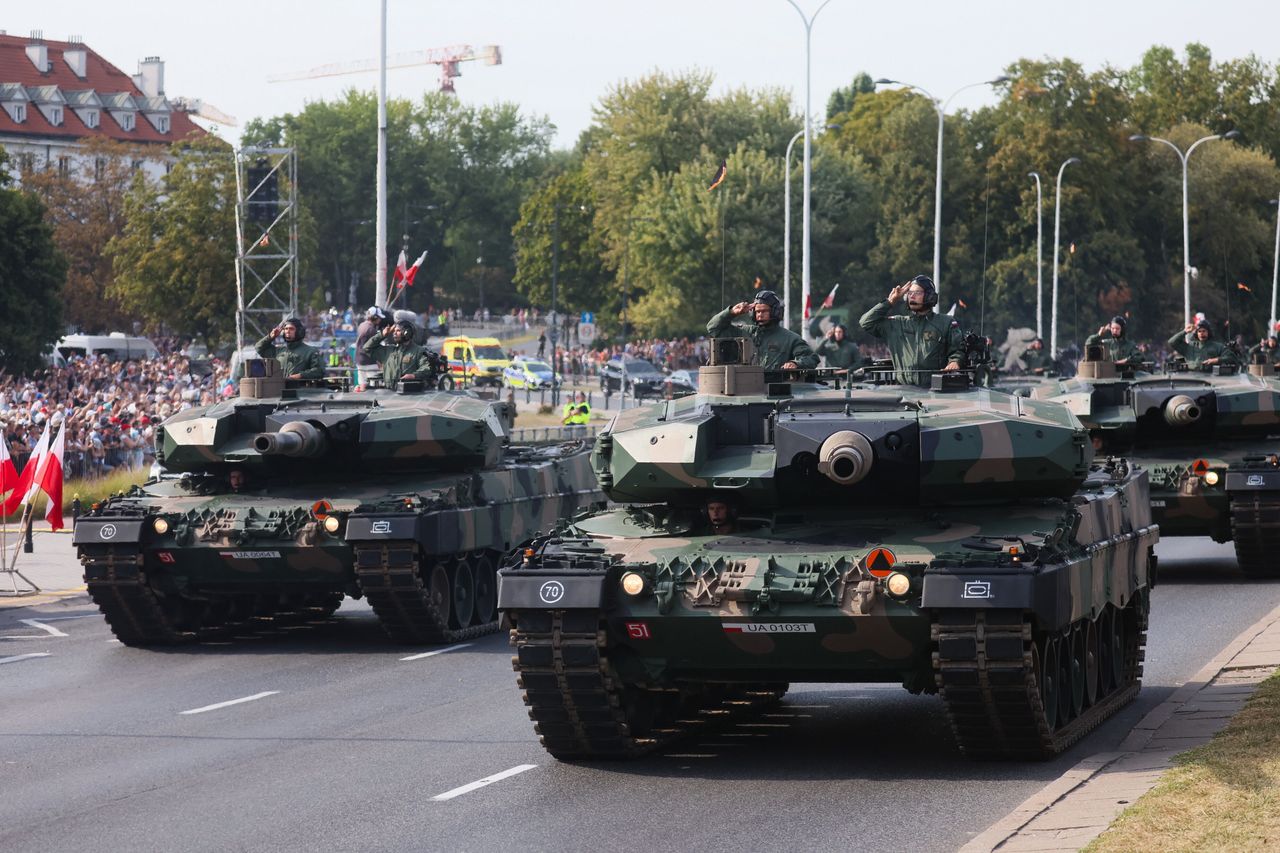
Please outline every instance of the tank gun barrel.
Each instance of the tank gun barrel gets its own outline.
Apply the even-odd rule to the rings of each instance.
[[[834,482],[843,485],[852,485],[862,480],[871,470],[873,459],[873,449],[867,438],[858,432],[846,430],[834,433],[824,441],[819,452],[818,470]]]
[[[1165,421],[1172,427],[1186,426],[1194,423],[1200,419],[1202,413],[1201,409],[1192,398],[1186,395],[1178,395],[1169,399],[1165,406],[1164,413]]]
[[[326,434],[312,424],[304,421],[295,421],[284,425],[279,432],[269,432],[259,433],[253,440],[254,449],[262,455],[276,455],[299,458],[319,457],[327,451],[329,444]]]

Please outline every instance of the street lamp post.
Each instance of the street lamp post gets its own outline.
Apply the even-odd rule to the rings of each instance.
[[[1277,284],[1280,279],[1280,197],[1269,203],[1277,205],[1277,221],[1275,247],[1273,266],[1273,284],[1270,313],[1267,331],[1268,336],[1276,332],[1277,312]]]
[[[1184,323],[1189,324],[1191,320],[1190,293],[1189,232],[1188,199],[1188,161],[1191,154],[1200,144],[1213,140],[1238,138],[1241,133],[1237,130],[1231,130],[1224,134],[1213,134],[1202,138],[1193,143],[1184,153],[1177,145],[1167,139],[1141,134],[1134,134],[1129,137],[1130,141],[1137,142],[1153,141],[1163,143],[1172,149],[1178,155],[1182,168],[1182,209],[1184,250],[1183,254],[1184,282]]]
[[[817,17],[832,0],[824,0],[811,17],[807,17],[794,0],[787,0],[800,16],[805,27],[805,57],[806,71],[805,90],[803,171],[802,264],[802,304],[807,305],[809,300],[811,260],[810,245],[811,123],[811,42],[812,28]]]
[[[956,90],[944,101],[936,97],[920,86],[892,79],[882,78],[875,81],[875,85],[898,85],[921,92],[932,102],[938,115],[938,124],[936,154],[934,254],[933,261],[933,282],[940,293],[940,272],[942,211],[943,145],[945,112],[951,101],[960,93],[974,87],[985,85],[997,85],[1008,81],[1010,77],[1002,75],[991,80],[969,84]],[[935,303],[934,312],[939,311],[939,305]]]
[[[375,304],[381,306],[388,305],[387,260],[387,222],[387,131],[386,86],[387,54],[386,50],[387,30],[387,0],[382,0],[380,7],[380,51],[377,118],[376,188],[375,261]]]
[[[803,129],[794,135],[787,146],[784,158],[784,172],[785,176],[784,191],[784,265],[783,324],[784,328],[790,329],[790,308],[789,304],[790,284],[790,223],[791,219],[790,186],[790,157],[793,145],[804,133]],[[842,125],[836,124],[827,124],[824,129],[831,130],[839,129]]]
[[[1051,297],[1051,333],[1050,348],[1051,358],[1056,358],[1058,352],[1057,347],[1058,321],[1058,281],[1059,275],[1058,260],[1060,236],[1060,220],[1061,186],[1063,174],[1068,165],[1081,163],[1080,159],[1072,156],[1062,163],[1058,171],[1055,195],[1055,209],[1052,286]]]
[[[1034,178],[1037,192],[1037,289],[1036,312],[1036,332],[1037,338],[1043,338],[1043,295],[1042,272],[1042,192],[1041,179],[1038,172],[1033,171],[1027,174]]]

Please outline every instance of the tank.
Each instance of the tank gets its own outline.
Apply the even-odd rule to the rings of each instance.
[[[931,388],[861,383],[840,389],[768,375],[718,341],[710,365],[700,370],[700,394],[619,413],[597,441],[592,462],[611,506],[566,524],[515,553],[499,573],[499,609],[510,621],[518,682],[544,747],[558,759],[631,758],[727,716],[750,714],[780,700],[791,682],[887,682],[940,696],[961,750],[973,757],[1035,759],[1055,755],[1134,698],[1139,689],[1158,528],[1150,520],[1146,472],[1119,459],[1094,463],[1088,433],[1066,407],[975,387],[967,373],[933,376]]]
[[[1219,542],[1233,541],[1240,569],[1255,578],[1280,578],[1280,566],[1274,556],[1280,549],[1280,386],[1270,365],[1219,365],[1203,371],[1191,371],[1175,361],[1162,372],[1136,371],[1118,372],[1112,363],[1102,359],[1101,348],[1088,348],[1076,377],[1031,390],[1032,396],[1065,403],[1087,427],[1100,452],[1125,454],[1148,469],[1153,516],[1165,536],[1208,536]]]
[[[544,446],[513,446],[509,441],[514,407],[467,392],[420,391],[416,385],[355,393],[323,387],[287,388],[272,379],[274,360],[241,383],[241,396],[173,415],[157,430],[156,453],[163,475],[108,500],[78,520],[73,534],[89,593],[122,643],[140,646],[181,643],[221,637],[247,627],[286,624],[331,615],[346,596],[365,598],[392,639],[404,643],[450,643],[497,630],[495,569],[504,551],[602,499],[591,469],[588,443],[580,441]]]

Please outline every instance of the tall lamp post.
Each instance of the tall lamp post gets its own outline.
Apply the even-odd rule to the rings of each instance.
[[[801,18],[805,28],[805,60],[806,68],[805,91],[803,173],[802,262],[802,303],[807,305],[809,300],[811,259],[810,246],[810,201],[811,155],[811,38],[813,25],[817,17],[832,0],[824,0],[811,16],[807,17],[794,0],[787,0]]]
[[[790,224],[791,220],[790,157],[793,145],[804,133],[803,129],[795,134],[788,144],[784,158],[784,171],[785,175],[784,194],[784,265],[783,324],[784,328],[790,329],[790,309],[789,304],[790,284]],[[842,125],[836,124],[827,124],[824,129],[831,130],[839,129]]]
[[[1276,333],[1277,311],[1277,284],[1280,279],[1280,197],[1269,202],[1277,206],[1277,221],[1275,247],[1273,266],[1273,284],[1270,313],[1267,331],[1268,336]]]
[[[1189,233],[1188,200],[1188,161],[1191,154],[1201,143],[1214,140],[1238,138],[1241,133],[1237,130],[1231,130],[1224,134],[1215,134],[1204,137],[1196,141],[1184,152],[1175,144],[1167,139],[1141,134],[1134,134],[1129,137],[1130,141],[1137,142],[1153,141],[1163,143],[1172,149],[1178,155],[1182,168],[1182,206],[1184,251],[1183,256],[1184,280],[1184,323],[1191,323],[1190,290]]]
[[[1003,75],[991,80],[972,83],[957,89],[944,101],[934,96],[922,87],[901,81],[884,78],[875,81],[875,85],[898,85],[915,90],[926,96],[933,104],[938,115],[938,124],[936,154],[934,254],[933,263],[933,282],[940,293],[940,269],[942,214],[943,146],[945,112],[951,101],[960,93],[974,87],[986,85],[996,85],[1009,81],[1010,77]],[[935,303],[934,312],[940,310]]]
[[[1058,324],[1058,285],[1059,273],[1058,262],[1060,235],[1060,221],[1061,187],[1063,173],[1068,165],[1081,163],[1080,159],[1072,156],[1062,163],[1058,171],[1055,195],[1055,210],[1054,233],[1052,288],[1051,297],[1051,333],[1050,348],[1051,358],[1056,358],[1058,351],[1057,346]]]
[[[1027,174],[1035,179],[1037,198],[1037,289],[1036,312],[1036,332],[1037,338],[1043,338],[1043,294],[1042,271],[1042,221],[1043,217],[1041,177],[1037,172],[1033,171]]]
[[[377,119],[376,185],[375,262],[375,305],[382,306],[388,305],[387,258],[387,116],[386,105],[387,35],[387,0],[382,0],[380,7],[380,50]]]

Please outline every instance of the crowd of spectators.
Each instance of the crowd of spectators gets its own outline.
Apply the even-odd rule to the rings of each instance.
[[[209,403],[233,393],[228,366],[219,359],[193,360],[176,352],[174,341],[155,341],[163,354],[158,358],[140,361],[112,361],[104,356],[74,357],[63,367],[49,367],[25,376],[16,376],[0,371],[0,426],[16,463],[20,468],[37,443],[47,423],[67,421],[63,475],[69,478],[102,476],[117,468],[140,468],[152,464],[155,426],[177,411]]]

